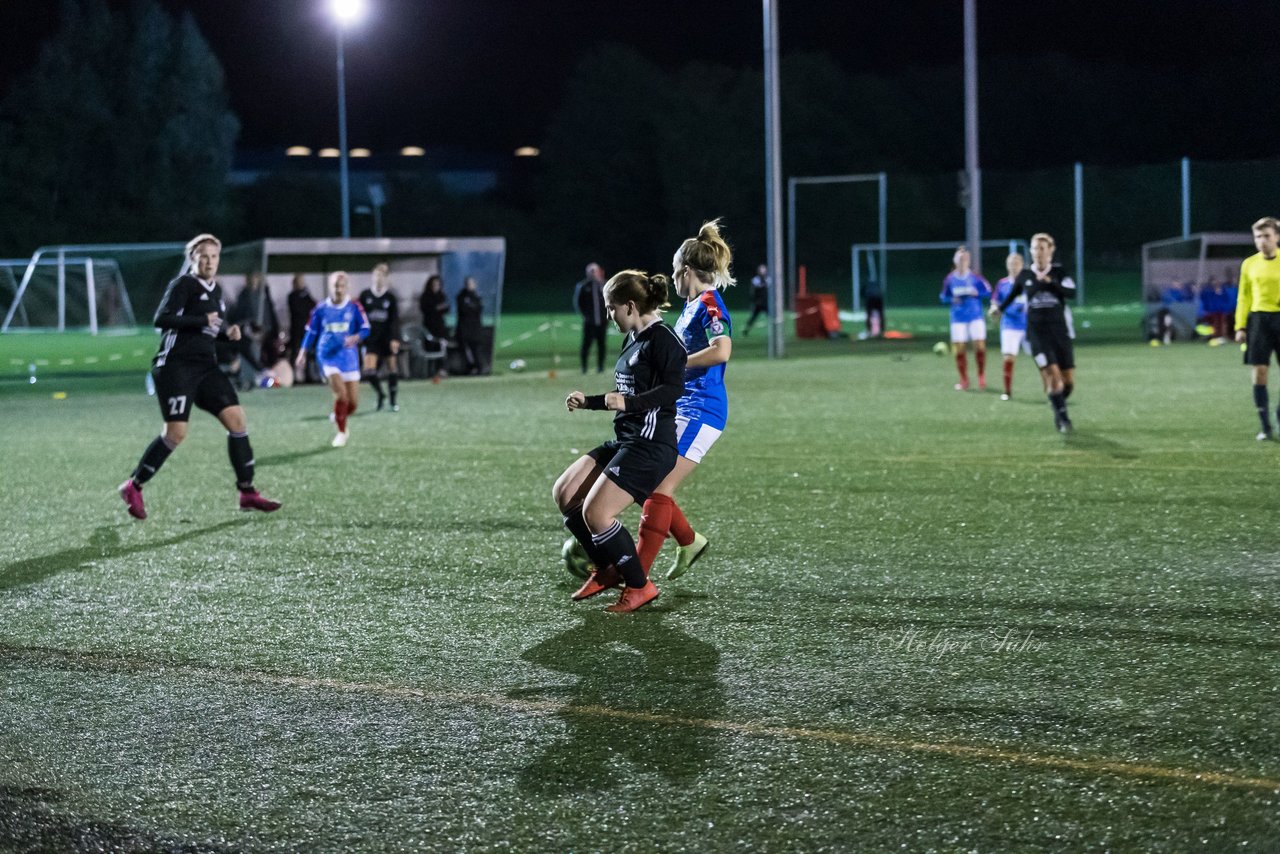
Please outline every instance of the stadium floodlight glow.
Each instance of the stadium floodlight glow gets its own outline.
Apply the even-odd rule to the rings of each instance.
[[[419,146],[405,146],[400,151],[400,155],[410,157],[421,157],[425,155],[425,149]]]
[[[328,147],[319,149],[318,156],[322,158],[336,158],[340,156],[340,151],[336,148]]]
[[[367,148],[355,148],[350,150],[349,155],[354,158],[367,158],[371,156],[371,151]]]
[[[330,13],[336,22],[342,27],[347,27],[358,23],[366,15],[367,5],[363,0],[330,0],[329,5]]]
[[[287,157],[303,157],[310,156],[312,152],[308,146],[296,145],[287,148],[285,153]]]
[[[523,146],[516,149],[513,156],[520,157],[536,157],[540,156],[540,149],[532,146]]]

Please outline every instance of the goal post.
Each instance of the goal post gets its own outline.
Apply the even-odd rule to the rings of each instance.
[[[887,302],[896,289],[898,305],[933,305],[956,248],[966,243],[963,239],[952,241],[884,243],[862,243],[851,246],[852,276],[852,305],[855,312],[862,311],[862,296],[865,286],[874,282]],[[1017,239],[980,241],[979,250],[985,252],[988,261],[999,261],[996,265],[978,266],[983,258],[975,258],[977,269],[999,269],[1000,276],[984,275],[992,284],[1003,275],[1004,255],[1018,253],[1029,259],[1027,241]],[[894,278],[889,277],[889,255],[896,257]]]
[[[1217,305],[1211,300],[1201,300],[1205,293],[1219,284],[1223,287],[1214,297],[1233,308],[1234,294],[1226,294],[1226,287],[1237,285],[1240,264],[1255,251],[1252,235],[1238,232],[1203,232],[1144,243],[1142,249],[1142,285],[1141,296],[1144,306],[1144,321],[1149,324],[1153,315],[1164,310],[1172,322],[1177,336],[1188,340],[1196,337],[1196,326],[1202,315],[1225,311],[1225,305]]]

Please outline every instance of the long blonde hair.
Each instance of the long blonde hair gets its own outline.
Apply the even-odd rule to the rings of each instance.
[[[673,266],[677,271],[682,267],[688,267],[702,283],[721,289],[734,285],[736,281],[730,273],[730,267],[732,260],[732,250],[723,238],[719,230],[720,218],[703,223],[697,236],[684,240],[676,252]]]

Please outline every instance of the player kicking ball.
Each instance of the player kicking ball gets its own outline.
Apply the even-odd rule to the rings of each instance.
[[[564,525],[579,542],[595,569],[571,598],[581,601],[622,585],[620,599],[605,609],[616,614],[636,611],[660,595],[640,562],[633,537],[617,518],[631,503],[643,504],[677,463],[676,402],[683,395],[686,349],[670,327],[662,322],[661,309],[667,306],[669,279],[628,269],[612,277],[603,287],[607,313],[625,337],[622,351],[615,365],[615,391],[591,397],[575,390],[565,398],[569,412],[585,409],[614,411],[614,437],[581,457],[564,470],[553,486],[553,497],[564,518]]]
[[[218,366],[214,342],[218,339],[238,341],[242,333],[237,325],[225,325],[226,307],[216,276],[220,260],[221,241],[211,234],[197,235],[185,247],[191,270],[170,282],[155,315],[154,326],[163,331],[159,350],[153,360],[152,374],[164,423],[162,433],[147,447],[131,477],[117,488],[131,516],[140,520],[148,517],[141,491],[186,436],[191,409],[195,406],[214,415],[227,431],[229,456],[239,493],[239,505],[242,510],[272,512],[280,508],[281,503],[264,497],[254,487],[254,455],[247,435],[246,416],[233,386]]]

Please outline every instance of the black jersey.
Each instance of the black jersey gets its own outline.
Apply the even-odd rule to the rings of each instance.
[[[206,362],[210,365],[216,365],[215,340],[221,331],[210,326],[207,315],[215,311],[225,323],[227,310],[220,285],[215,281],[207,283],[193,275],[187,274],[170,281],[155,315],[154,324],[162,333],[161,344],[152,363],[158,368],[172,362]]]
[[[1075,298],[1076,285],[1060,265],[1054,264],[1046,271],[1038,271],[1033,267],[1024,268],[1014,280],[1010,292],[998,307],[1002,313],[1022,294],[1026,294],[1028,323],[1065,323],[1065,308],[1067,300]]]
[[[676,447],[675,427],[676,403],[684,393],[684,378],[687,356],[683,343],[671,328],[659,320],[637,332],[629,333],[615,367],[616,392],[625,395],[626,411],[617,412],[614,419],[615,436],[619,442],[641,440],[658,442]],[[604,409],[604,394],[587,398],[587,408]]]
[[[371,289],[366,289],[359,296],[358,301],[365,312],[371,325],[370,339],[398,338],[399,334],[398,300],[393,292],[389,289],[378,295]]]

